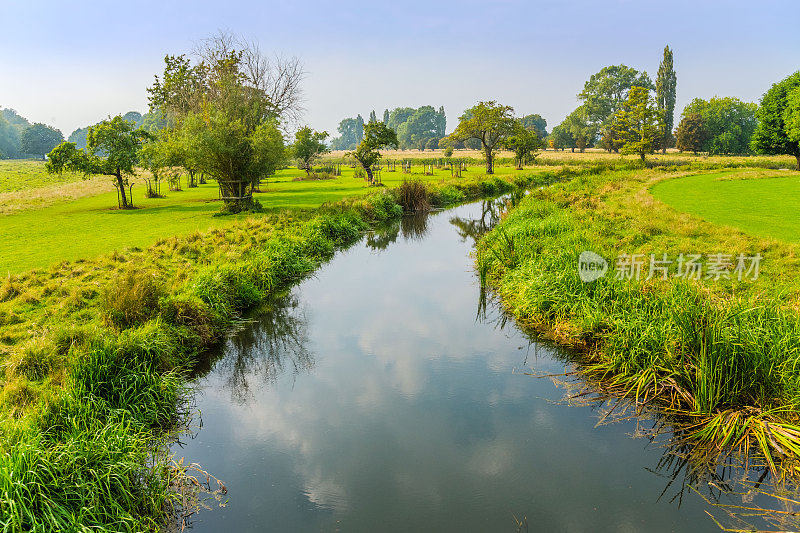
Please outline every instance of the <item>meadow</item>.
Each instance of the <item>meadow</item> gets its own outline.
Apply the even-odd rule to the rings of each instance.
[[[88,181],[74,181],[75,175],[62,178],[74,180],[66,185],[51,185],[44,190],[37,188],[42,182],[10,179],[5,180],[15,191],[5,198],[0,193],[0,270],[3,274],[18,273],[34,268],[45,268],[60,261],[90,258],[117,250],[147,247],[160,238],[219,228],[245,217],[239,216],[214,217],[220,208],[217,185],[214,181],[187,189],[184,179],[183,191],[167,191],[165,184],[162,190],[166,198],[144,198],[143,175],[134,179],[133,196],[136,210],[116,210],[116,194],[109,178],[95,177]],[[346,198],[363,195],[375,189],[354,176],[354,169],[343,165],[341,175],[334,179],[306,180],[304,172],[295,168],[279,170],[275,176],[264,182],[254,196],[263,206],[266,214],[288,209],[311,209]],[[435,169],[433,175],[424,175],[421,167],[415,167],[410,174],[382,171],[381,178],[385,187],[394,187],[406,179],[417,179],[428,182],[439,182],[450,177],[450,171]],[[38,175],[44,171],[44,163],[35,161],[15,162],[14,168],[25,170],[15,175]],[[475,164],[462,173],[464,179],[483,176],[483,168]],[[512,176],[533,170],[518,171],[511,167],[497,169],[497,176]],[[87,194],[76,198],[71,193],[81,189]],[[32,186],[26,191],[21,189],[28,185]]]
[[[496,288],[523,326],[547,326],[558,340],[598,355],[600,346],[610,346],[615,357],[588,360],[587,370],[611,378],[609,389],[624,390],[614,375],[632,379],[645,391],[649,382],[666,383],[660,372],[668,363],[682,390],[693,394],[691,374],[674,362],[677,352],[691,358],[701,349],[691,324],[722,324],[714,349],[746,346],[729,358],[736,363],[722,386],[713,382],[698,395],[695,414],[729,413],[743,405],[762,407],[750,426],[734,426],[736,439],[748,438],[747,427],[767,421],[784,448],[800,455],[789,410],[800,403],[800,382],[789,368],[800,358],[800,325],[785,308],[797,307],[800,284],[795,275],[800,258],[796,245],[754,237],[694,218],[652,198],[650,188],[674,178],[675,184],[725,164],[668,154],[672,161],[648,168],[637,162],[601,154],[560,154],[552,162],[517,171],[505,160],[495,176],[485,176],[482,165],[471,163],[459,179],[442,169],[425,176],[417,163],[411,173],[382,171],[383,187],[370,187],[345,164],[336,179],[306,180],[298,169],[280,170],[256,195],[265,212],[234,216],[216,216],[220,207],[215,183],[166,193],[166,198],[144,199],[141,181],[134,188],[135,210],[117,210],[114,191],[38,206],[32,203],[0,217],[5,276],[0,285],[0,492],[9,509],[0,525],[6,531],[73,529],[89,524],[97,530],[140,531],[159,530],[181,507],[195,485],[190,468],[173,463],[161,446],[185,417],[186,373],[199,355],[221,339],[234,322],[275,292],[311,273],[337,250],[355,242],[368,228],[416,209],[449,205],[526,188],[533,193],[479,244],[478,264],[483,280]],[[608,255],[619,245],[632,251],[731,250],[765,254],[763,276],[751,285],[722,282],[719,286],[674,293],[671,284],[598,285],[597,293],[575,281],[574,250],[587,246]],[[740,312],[728,296],[780,292],[786,298],[780,306],[760,307],[756,317],[743,312],[751,339],[734,338],[724,319],[709,322],[708,313]],[[703,436],[710,444],[725,440],[731,422]],[[670,322],[669,310],[687,308],[683,323]],[[721,310],[706,303],[704,290],[723,300]],[[759,161],[756,167],[782,166],[779,158]],[[657,346],[680,346],[664,357]],[[769,333],[776,344],[766,349],[762,338]]]
[[[679,179],[663,181],[654,186],[651,191],[654,197],[680,211],[690,213],[709,222],[723,226],[732,226],[753,235],[775,238],[787,242],[800,242],[800,175],[796,172],[749,172],[733,171],[690,176]]]

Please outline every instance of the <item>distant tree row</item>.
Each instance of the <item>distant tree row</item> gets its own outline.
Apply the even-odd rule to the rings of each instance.
[[[40,123],[31,124],[28,120],[18,114],[12,109],[1,109],[0,114],[0,159],[6,159],[32,157],[43,158],[54,147],[63,141],[63,134],[58,130],[50,126]]]
[[[419,108],[402,107],[391,110],[384,110],[381,121],[396,133],[398,145],[401,149],[434,149],[438,147],[440,139],[445,136],[446,122],[446,116],[443,106],[437,110],[431,106],[423,106]],[[347,118],[342,120],[338,126],[339,136],[331,140],[331,148],[335,150],[353,150],[363,140],[365,123],[363,118],[360,114],[355,118]],[[368,123],[374,123],[379,121],[374,109],[370,114]]]

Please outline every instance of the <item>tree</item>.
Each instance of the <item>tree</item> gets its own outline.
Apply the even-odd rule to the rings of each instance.
[[[542,141],[538,133],[532,128],[526,128],[523,124],[521,118],[515,125],[513,134],[507,138],[504,144],[506,148],[514,152],[518,170],[522,169],[524,164],[535,157],[533,153],[542,146]]]
[[[396,130],[399,143],[402,148],[425,146],[430,139],[437,139],[443,137],[439,133],[441,129],[441,115],[431,106],[423,106],[415,110]]]
[[[389,114],[389,110],[387,109],[385,109],[383,113],[383,122],[388,125],[390,115]]]
[[[554,127],[549,138],[551,145],[554,150],[563,150],[566,148],[574,148],[575,142],[567,127],[563,123]]]
[[[641,72],[625,65],[606,66],[585,82],[584,88],[578,96],[583,103],[586,115],[586,123],[594,128],[593,137],[605,125],[609,124],[616,112],[620,109],[627,98],[630,90],[634,87],[643,87],[651,90],[655,88],[646,72]]]
[[[622,142],[622,154],[638,154],[643,162],[647,153],[653,153],[659,147],[660,135],[663,130],[661,115],[654,100],[650,95],[649,89],[642,87],[632,87],[627,99],[615,115],[614,120],[614,126]]]
[[[363,119],[360,123],[358,118],[347,118],[340,121],[337,130],[341,133],[339,137],[332,140],[332,148],[339,150],[345,150],[354,149],[363,138]]]
[[[676,99],[676,89],[677,81],[673,63],[673,53],[669,46],[665,46],[663,54],[663,58],[658,71],[656,81],[656,100],[658,108],[661,112],[663,117],[663,128],[661,144],[662,148],[662,153],[666,153],[667,146],[671,144],[672,132],[674,121],[674,111]]]
[[[520,121],[525,129],[531,129],[537,133],[540,139],[546,138],[548,134],[546,129],[547,125],[547,121],[538,114],[529,114],[521,118]]]
[[[133,124],[119,115],[90,127],[87,136],[87,147],[82,150],[77,149],[74,143],[63,142],[54,148],[48,156],[47,169],[50,173],[60,173],[66,170],[78,171],[87,174],[99,174],[113,176],[119,195],[121,208],[126,209],[130,207],[126,193],[126,188],[129,184],[128,177],[134,174],[134,167],[139,161],[140,148],[149,135],[143,130],[134,128]]]
[[[377,116],[375,110],[372,110],[370,113],[369,118],[369,122],[373,123],[376,122],[377,122]]]
[[[298,168],[305,170],[309,176],[314,162],[321,154],[329,151],[324,141],[328,137],[328,133],[324,131],[320,132],[314,131],[310,127],[306,126],[297,131],[295,135],[295,142],[292,148],[293,155],[298,160]]]
[[[43,160],[48,153],[59,144],[65,140],[61,131],[41,123],[36,123],[25,129],[20,140],[20,149],[22,153],[40,156]]]
[[[765,154],[780,154],[793,155],[796,159],[800,170],[800,118],[800,96],[798,88],[800,87],[800,70],[772,86],[763,96],[757,111],[758,125],[752,137],[752,146],[755,151]]]
[[[567,116],[562,124],[569,132],[574,142],[574,146],[578,148],[580,152],[584,152],[586,147],[593,144],[596,134],[596,129],[588,120],[588,113],[585,106],[580,106]]]
[[[493,161],[496,150],[513,134],[516,122],[513,116],[513,108],[509,106],[504,106],[492,101],[481,102],[469,109],[460,117],[460,121],[454,132],[449,136],[452,141],[466,141],[471,138],[480,141],[486,162],[486,174],[493,174]]]
[[[708,132],[699,113],[690,113],[684,115],[681,120],[676,131],[677,148],[681,151],[691,151],[696,154],[704,149],[709,137]]]
[[[142,126],[143,120],[143,115],[136,111],[129,111],[123,115],[123,119],[127,121],[131,122],[137,127]]]
[[[382,122],[375,122],[373,123],[367,123],[364,127],[364,137],[354,151],[348,153],[348,155],[353,157],[362,167],[366,173],[369,182],[374,183],[372,167],[381,157],[379,150],[388,147],[398,147],[397,133]]]
[[[235,212],[256,207],[251,194],[263,178],[275,172],[285,159],[285,150],[280,128],[284,121],[297,117],[300,110],[301,92],[299,84],[305,74],[297,59],[269,58],[261,53],[256,43],[245,41],[229,33],[221,32],[200,42],[195,51],[198,60],[195,64],[183,55],[166,57],[164,74],[149,88],[151,112],[162,111],[169,128],[174,129],[185,144],[187,162],[203,173],[217,180],[226,211]]]
[[[750,142],[757,125],[756,114],[757,106],[731,97],[714,97],[707,101],[697,98],[687,105],[681,116],[692,114],[699,114],[708,135],[702,150],[714,154],[741,154],[750,152]]]

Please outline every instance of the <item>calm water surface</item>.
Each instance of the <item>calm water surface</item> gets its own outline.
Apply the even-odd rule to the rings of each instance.
[[[675,499],[681,480],[666,489],[669,473],[656,471],[664,449],[632,437],[633,422],[595,427],[599,416],[590,408],[561,404],[564,391],[549,381],[524,374],[529,371],[560,373],[567,369],[552,348],[531,340],[510,323],[501,328],[492,309],[479,318],[479,287],[470,256],[474,240],[464,235],[489,222],[478,203],[418,219],[405,219],[402,225],[372,236],[337,256],[317,273],[255,316],[257,321],[230,339],[205,374],[197,379],[197,406],[202,414],[202,428],[174,449],[178,455],[201,465],[227,484],[229,505],[198,513],[193,523],[194,531],[570,531],[720,531],[703,512],[707,505],[694,494],[684,494],[680,507]]]

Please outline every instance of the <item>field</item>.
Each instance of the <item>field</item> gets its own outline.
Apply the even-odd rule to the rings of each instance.
[[[9,193],[14,209],[0,216],[0,266],[9,273],[0,282],[0,435],[0,494],[13,503],[12,530],[72,529],[87,522],[115,530],[154,530],[191,480],[185,467],[173,464],[157,447],[181,419],[179,399],[188,397],[183,372],[249,310],[278,290],[312,272],[337,249],[356,241],[364,230],[412,210],[416,198],[437,208],[526,187],[533,192],[479,246],[478,263],[483,280],[491,282],[523,326],[548,326],[559,341],[589,350],[587,374],[613,376],[607,390],[626,394],[626,385],[660,398],[677,389],[686,394],[673,402],[705,425],[703,438],[715,446],[725,434],[744,439],[754,426],[766,422],[785,448],[800,456],[791,409],[800,404],[800,378],[792,370],[800,358],[800,322],[793,321],[800,297],[800,247],[755,237],[681,213],[650,196],[650,188],[678,184],[684,189],[724,163],[670,154],[651,169],[635,161],[599,153],[569,154],[518,172],[500,160],[494,177],[486,176],[478,160],[459,179],[442,170],[426,177],[416,165],[412,174],[382,171],[383,187],[369,187],[344,164],[341,178],[299,181],[304,172],[284,168],[256,194],[266,212],[247,216],[220,216],[215,183],[167,193],[164,199],[144,199],[141,180],[134,187],[135,210],[116,210],[116,192],[104,190],[78,197],[59,194],[76,186],[108,183],[107,177],[50,186],[46,195],[36,181]],[[600,252],[675,253],[688,250],[763,253],[765,260],[761,278],[749,285],[731,281],[694,287],[668,283],[624,284],[612,280],[591,286],[576,282],[575,255],[583,248]],[[726,176],[767,176],[779,171],[735,169],[715,174]],[[724,361],[679,363],[700,353],[724,354]],[[782,167],[781,158],[743,161],[761,167]],[[782,293],[781,306],[751,299]],[[744,423],[737,413],[764,408]],[[402,185],[409,178],[427,182],[424,187]],[[697,331],[695,324],[713,324],[714,331]],[[701,347],[709,335],[716,340],[711,350]],[[728,324],[727,312],[737,317],[739,329]],[[48,200],[26,203],[25,194]],[[601,345],[610,357],[599,358]]]
[[[653,196],[680,211],[690,213],[715,224],[734,227],[756,236],[771,237],[789,242],[800,242],[800,175],[796,172],[745,172],[737,171],[695,175],[661,182],[652,188]]]
[[[145,188],[140,177],[133,188],[134,204],[138,209],[123,211],[115,209],[118,199],[109,178],[95,177],[91,181],[52,186],[47,189],[20,190],[27,182],[15,184],[16,192],[0,195],[0,214],[6,208],[10,214],[0,215],[0,274],[17,273],[34,268],[45,268],[60,261],[94,257],[101,254],[133,247],[144,248],[161,238],[224,226],[241,217],[213,217],[220,208],[216,183],[210,182],[195,188],[186,188],[182,191],[169,192],[163,187],[166,198],[144,199]],[[353,169],[343,166],[341,176],[335,179],[293,181],[304,176],[305,172],[292,168],[279,171],[275,177],[262,185],[262,192],[255,195],[269,214],[284,209],[309,209],[347,197],[362,195],[374,189],[365,185],[364,180],[353,177]],[[384,185],[392,188],[407,178],[437,182],[450,177],[450,171],[436,170],[433,176],[423,175],[419,167],[411,174],[383,171],[381,177]],[[26,170],[21,175],[39,175],[44,171],[42,162],[26,161],[15,166]],[[484,175],[481,166],[472,166],[463,173],[464,179]],[[497,175],[514,175],[520,172],[509,167],[497,169]],[[74,197],[76,191],[86,192],[87,196]],[[29,183],[39,185],[41,180]]]

